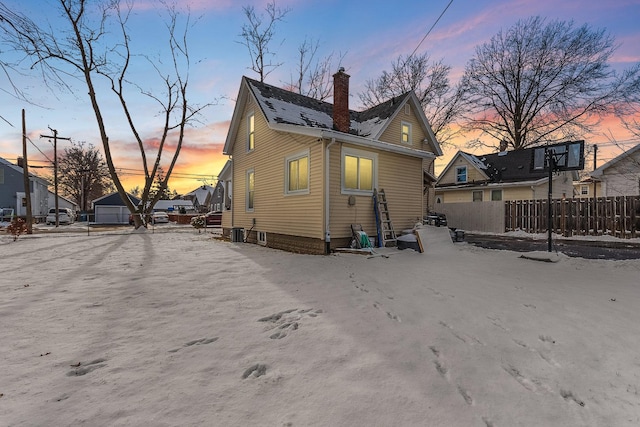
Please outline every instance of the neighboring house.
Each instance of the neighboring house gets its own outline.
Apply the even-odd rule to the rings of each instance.
[[[22,167],[11,163],[0,157],[0,208],[5,208],[12,209],[15,215],[22,216],[26,216],[26,204],[24,178],[24,171]],[[29,176],[32,216],[45,218],[48,210],[48,182],[44,179],[30,173]]]
[[[191,213],[195,212],[194,203],[190,200],[183,200],[178,199],[174,200],[158,200],[154,206],[152,211],[157,211],[179,213],[180,209],[184,208],[185,211]]]
[[[510,151],[502,151],[497,153],[481,155],[474,155],[459,150],[440,175],[435,186],[435,193],[436,203],[456,203],[511,200],[525,200],[546,199],[548,195],[548,172],[539,170],[532,170],[532,164],[533,148]],[[573,198],[573,181],[578,178],[576,171],[553,173],[553,198]]]
[[[78,212],[79,208],[78,204],[73,201],[62,196],[58,195],[58,208],[68,208],[72,210],[74,214]],[[55,195],[53,191],[49,191],[48,200],[48,208],[50,209],[55,208]]]
[[[213,210],[212,195],[216,189],[212,186],[208,185],[203,185],[183,195],[182,198],[186,200],[191,200],[193,205],[198,212],[204,213]]]
[[[219,174],[232,209],[223,211],[223,234],[236,236],[239,229],[244,229],[244,239],[271,247],[306,253],[326,253],[337,247],[347,247],[351,239],[351,224],[360,224],[369,236],[375,237],[376,229],[372,195],[375,189],[385,189],[389,211],[395,230],[411,229],[426,210],[425,174],[433,175],[433,162],[442,152],[415,94],[410,92],[361,112],[349,111],[349,77],[341,68],[334,76],[334,104],[324,102],[243,77],[223,152],[232,159]]]
[[[121,198],[118,192],[115,192],[101,197],[92,201],[92,205],[95,215],[95,223],[100,224],[128,224],[128,220],[130,212],[125,203]],[[136,206],[140,203],[140,199],[130,194],[126,194],[131,202]]]
[[[218,181],[212,193],[211,200],[211,211],[218,212],[222,212],[224,208],[225,198],[224,182]]]
[[[231,212],[233,188],[232,181],[232,176],[233,170],[232,165],[232,161],[228,160],[218,175],[218,185],[222,185],[222,211],[223,213],[221,227],[222,225],[223,230],[228,230],[232,228],[233,220],[232,212]]]
[[[601,183],[601,188],[597,196],[600,197],[623,196],[635,196],[640,195],[640,143],[591,172],[590,176]]]
[[[592,198],[594,197],[594,189],[595,191],[595,197],[602,197],[601,182],[592,178],[586,178],[574,183],[574,188],[573,197],[581,199]]]

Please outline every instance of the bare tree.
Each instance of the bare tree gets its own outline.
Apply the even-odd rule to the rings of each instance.
[[[298,60],[294,74],[292,74],[290,83],[284,86],[285,89],[294,92],[323,101],[333,96],[333,82],[332,73],[340,67],[345,54],[339,54],[337,55],[333,52],[323,58],[316,60],[316,55],[320,45],[319,41],[307,38],[298,46]],[[336,57],[338,62],[333,64]]]
[[[99,150],[92,145],[84,142],[72,142],[72,146],[65,149],[63,154],[58,161],[58,165],[59,183],[62,193],[72,198],[78,205],[82,211],[87,211],[89,206],[88,202],[112,191],[114,187],[112,183],[110,174],[108,169]]]
[[[413,90],[416,94],[435,135],[440,143],[446,144],[454,134],[451,129],[451,125],[459,114],[461,105],[458,91],[449,84],[449,75],[451,68],[440,61],[431,62],[428,52],[421,55],[400,56],[394,61],[390,72],[385,70],[379,77],[367,81],[365,85],[365,91],[358,95],[364,106],[368,108]]]
[[[503,140],[513,149],[522,149],[542,143],[578,137],[592,130],[600,117],[611,112],[611,108],[624,82],[607,63],[617,48],[612,37],[603,30],[595,30],[587,25],[577,26],[572,22],[554,20],[548,23],[539,16],[520,21],[506,31],[501,31],[488,42],[476,47],[475,57],[468,62],[462,82],[469,113],[466,118],[466,128],[480,130],[493,137],[496,144]],[[493,146],[478,140],[475,145]]]
[[[273,71],[282,64],[280,63],[273,63],[270,58],[276,55],[270,50],[270,45],[275,35],[275,28],[277,23],[284,20],[284,17],[289,13],[291,9],[281,9],[276,6],[275,0],[267,4],[265,10],[267,16],[261,15],[257,15],[253,6],[244,6],[243,11],[248,21],[242,28],[240,35],[242,39],[239,43],[243,44],[248,49],[252,64],[249,68],[260,76],[260,82],[264,82],[265,78]]]
[[[173,145],[174,151],[164,177],[165,186],[170,177],[181,150],[185,129],[205,106],[193,106],[187,98],[188,76],[190,61],[187,42],[187,29],[190,24],[188,15],[185,20],[183,33],[177,29],[182,16],[175,8],[167,8],[168,18],[166,24],[169,53],[169,66],[162,70],[163,61],[154,61],[146,55],[135,55],[132,51],[128,22],[132,8],[131,1],[122,8],[119,0],[110,0],[99,7],[88,0],[59,0],[63,25],[55,28],[47,24],[40,26],[23,13],[13,11],[0,1],[0,25],[5,35],[5,43],[10,43],[13,48],[25,52],[32,61],[32,68],[39,68],[45,81],[52,81],[70,89],[79,79],[87,92],[95,117],[107,165],[113,182],[122,199],[132,213],[139,211],[151,212],[160,195],[151,196],[150,191],[161,164],[163,152],[167,145]],[[105,79],[119,102],[132,138],[137,143],[146,182],[142,190],[140,207],[135,206],[129,199],[116,171],[111,151],[111,146],[101,104],[96,92],[101,77]],[[155,158],[150,163],[147,154],[154,154],[140,134],[135,118],[143,112],[130,109],[131,89],[156,102],[159,107],[161,120]],[[156,71],[161,88],[156,91],[145,89],[129,80],[130,70],[134,61],[141,58]],[[112,43],[106,39],[107,28],[113,21],[119,31],[109,35],[115,39]],[[144,221],[145,215],[135,215],[135,226],[146,225]]]
[[[636,64],[636,66],[624,72],[620,78],[622,87],[620,100],[615,103],[615,113],[620,119],[627,130],[636,137],[640,138],[640,64]]]

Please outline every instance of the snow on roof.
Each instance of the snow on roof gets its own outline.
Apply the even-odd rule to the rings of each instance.
[[[327,129],[333,129],[333,108],[332,104],[282,89],[244,77],[248,85],[269,122]],[[380,133],[400,104],[409,95],[407,93],[361,112],[350,111],[350,133],[365,137],[374,137]]]

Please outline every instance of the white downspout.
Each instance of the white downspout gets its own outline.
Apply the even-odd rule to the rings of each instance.
[[[331,240],[330,231],[330,148],[336,141],[334,136],[329,144],[328,143],[325,149],[325,170],[324,174],[325,178],[325,189],[324,193],[325,199],[325,244],[325,250],[326,254],[330,254],[330,244]]]

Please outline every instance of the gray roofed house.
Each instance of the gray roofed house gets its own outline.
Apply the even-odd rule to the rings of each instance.
[[[22,216],[26,216],[26,208],[24,178],[24,171],[22,167],[12,163],[3,158],[0,158],[0,208],[5,208],[13,211],[14,215]],[[29,172],[30,193],[31,197],[32,214],[35,217],[42,217],[46,216],[48,209],[48,182],[44,179]]]
[[[436,183],[436,203],[457,203],[477,201],[487,201],[533,199],[540,199],[548,197],[548,172],[532,168],[533,147],[525,149],[478,155],[471,154],[463,151],[458,151],[440,174]],[[572,197],[573,193],[573,181],[579,179],[576,171],[554,173],[553,198]]]
[[[225,189],[222,225],[224,234],[233,238],[240,229],[244,230],[243,240],[277,248],[310,253],[327,253],[337,247],[348,246],[352,236],[351,224],[358,224],[371,236],[376,235],[376,221],[373,208],[373,191],[385,189],[389,213],[397,230],[412,227],[427,209],[432,194],[433,161],[443,153],[414,92],[409,92],[363,111],[349,109],[349,77],[342,68],[335,74],[333,103],[317,100],[245,77],[242,78],[223,152],[231,158],[219,175]]]
[[[129,215],[130,213],[125,203],[120,196],[118,192],[113,192],[115,193],[108,194],[92,201],[92,208],[94,209],[95,217],[94,221],[98,224],[129,224]],[[138,205],[141,200],[131,194],[127,194],[128,198],[134,205]]]

